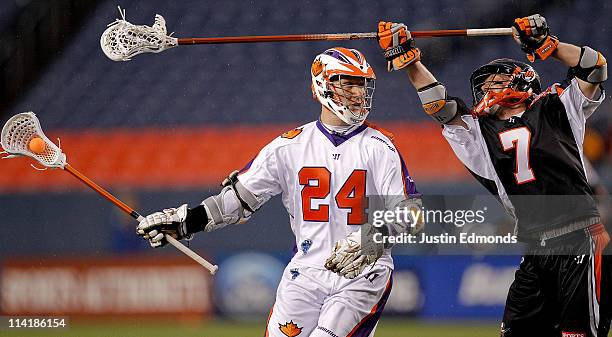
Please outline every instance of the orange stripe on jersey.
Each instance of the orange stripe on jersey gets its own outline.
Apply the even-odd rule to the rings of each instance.
[[[349,333],[346,337],[354,337],[355,335],[366,322],[374,317],[378,313],[379,317],[380,315],[379,309],[381,310],[380,306],[384,306],[391,290],[392,282],[392,276],[388,281],[382,296],[379,302],[374,305],[370,311],[370,313],[365,316]],[[361,335],[362,331],[359,335]]]
[[[595,243],[594,262],[594,268],[596,292],[596,298],[599,303],[600,301],[601,286],[602,266],[602,259],[603,251],[610,242],[610,237],[608,233],[602,224],[595,224],[597,225],[590,226],[588,230]]]
[[[274,306],[275,305],[274,303],[270,310],[267,320],[265,332],[264,337],[269,337],[269,332],[268,328],[271,317],[273,312]]]
[[[555,88],[558,96],[561,96],[562,94],[565,90],[566,89],[562,88],[561,87],[556,85]]]
[[[380,132],[385,136],[392,142],[394,142],[395,137],[393,133],[377,125],[367,121],[365,121],[364,124],[371,128],[376,130]]]

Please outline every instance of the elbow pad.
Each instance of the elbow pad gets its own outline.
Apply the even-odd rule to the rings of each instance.
[[[601,53],[590,48],[590,47],[585,46],[581,48],[580,60],[577,65],[571,68],[570,69],[571,74],[577,78],[586,82],[594,84],[598,84],[607,80],[607,61]]]
[[[252,193],[237,179],[238,171],[234,171],[226,178],[222,184],[224,187],[219,194],[209,197],[202,202],[208,216],[208,221],[204,229],[208,232],[224,227],[229,224],[241,224],[246,222],[250,217],[265,201],[261,198]]]
[[[447,99],[447,93],[445,87],[440,82],[436,82],[417,90],[417,92],[422,104],[423,108],[427,114],[440,123],[445,124],[451,121],[457,114],[457,102],[451,99]]]
[[[256,211],[264,202],[264,200],[249,191],[238,179],[239,171],[234,171],[220,184],[225,187],[231,187],[240,203],[244,209],[252,213]]]

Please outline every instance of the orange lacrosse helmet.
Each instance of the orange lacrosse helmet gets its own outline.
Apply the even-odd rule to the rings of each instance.
[[[311,68],[312,86],[313,95],[322,105],[326,107],[347,124],[354,125],[363,123],[367,117],[371,109],[376,77],[372,68],[367,62],[364,55],[357,50],[338,47],[329,49],[316,56]],[[348,84],[343,83],[342,79],[351,79],[357,78],[364,80],[352,81]]]

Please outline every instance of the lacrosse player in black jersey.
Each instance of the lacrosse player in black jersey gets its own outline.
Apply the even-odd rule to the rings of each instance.
[[[508,293],[501,331],[501,336],[607,336],[610,323],[610,303],[612,299],[612,262],[603,252],[609,241],[609,236],[601,221],[584,166],[583,144],[586,121],[605,98],[601,83],[607,79],[607,64],[602,54],[589,47],[579,47],[561,42],[550,33],[545,19],[538,14],[514,20],[514,38],[531,61],[556,58],[570,69],[564,82],[542,90],[538,73],[528,64],[510,59],[494,60],[476,69],[470,79],[474,106],[470,109],[459,99],[448,95],[445,88],[420,61],[421,55],[405,25],[391,22],[379,22],[378,40],[385,53],[389,70],[404,69],[417,91],[426,113],[443,125],[443,133],[456,155],[472,174],[492,193],[496,195],[516,221],[518,240],[530,244]]]

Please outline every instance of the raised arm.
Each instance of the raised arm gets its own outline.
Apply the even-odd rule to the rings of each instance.
[[[416,47],[415,42],[407,28],[404,24],[380,21],[378,27],[378,41],[383,51],[388,64],[387,69],[389,71],[405,69],[410,81],[415,88],[422,103],[424,111],[435,120],[442,124],[461,125],[467,128],[467,124],[461,119],[456,100],[448,96],[445,88],[422,63],[420,50]]]
[[[537,59],[545,60],[549,57],[553,57],[561,62],[569,68],[571,73],[578,81],[580,89],[585,96],[590,99],[596,99],[600,93],[600,84],[607,79],[607,62],[604,56],[599,52],[594,50],[588,46],[580,47],[567,43],[559,42],[559,39],[551,34],[545,18],[538,14],[535,14],[527,17],[516,19],[513,26],[514,36],[515,40],[527,54],[528,59],[533,62]]]

